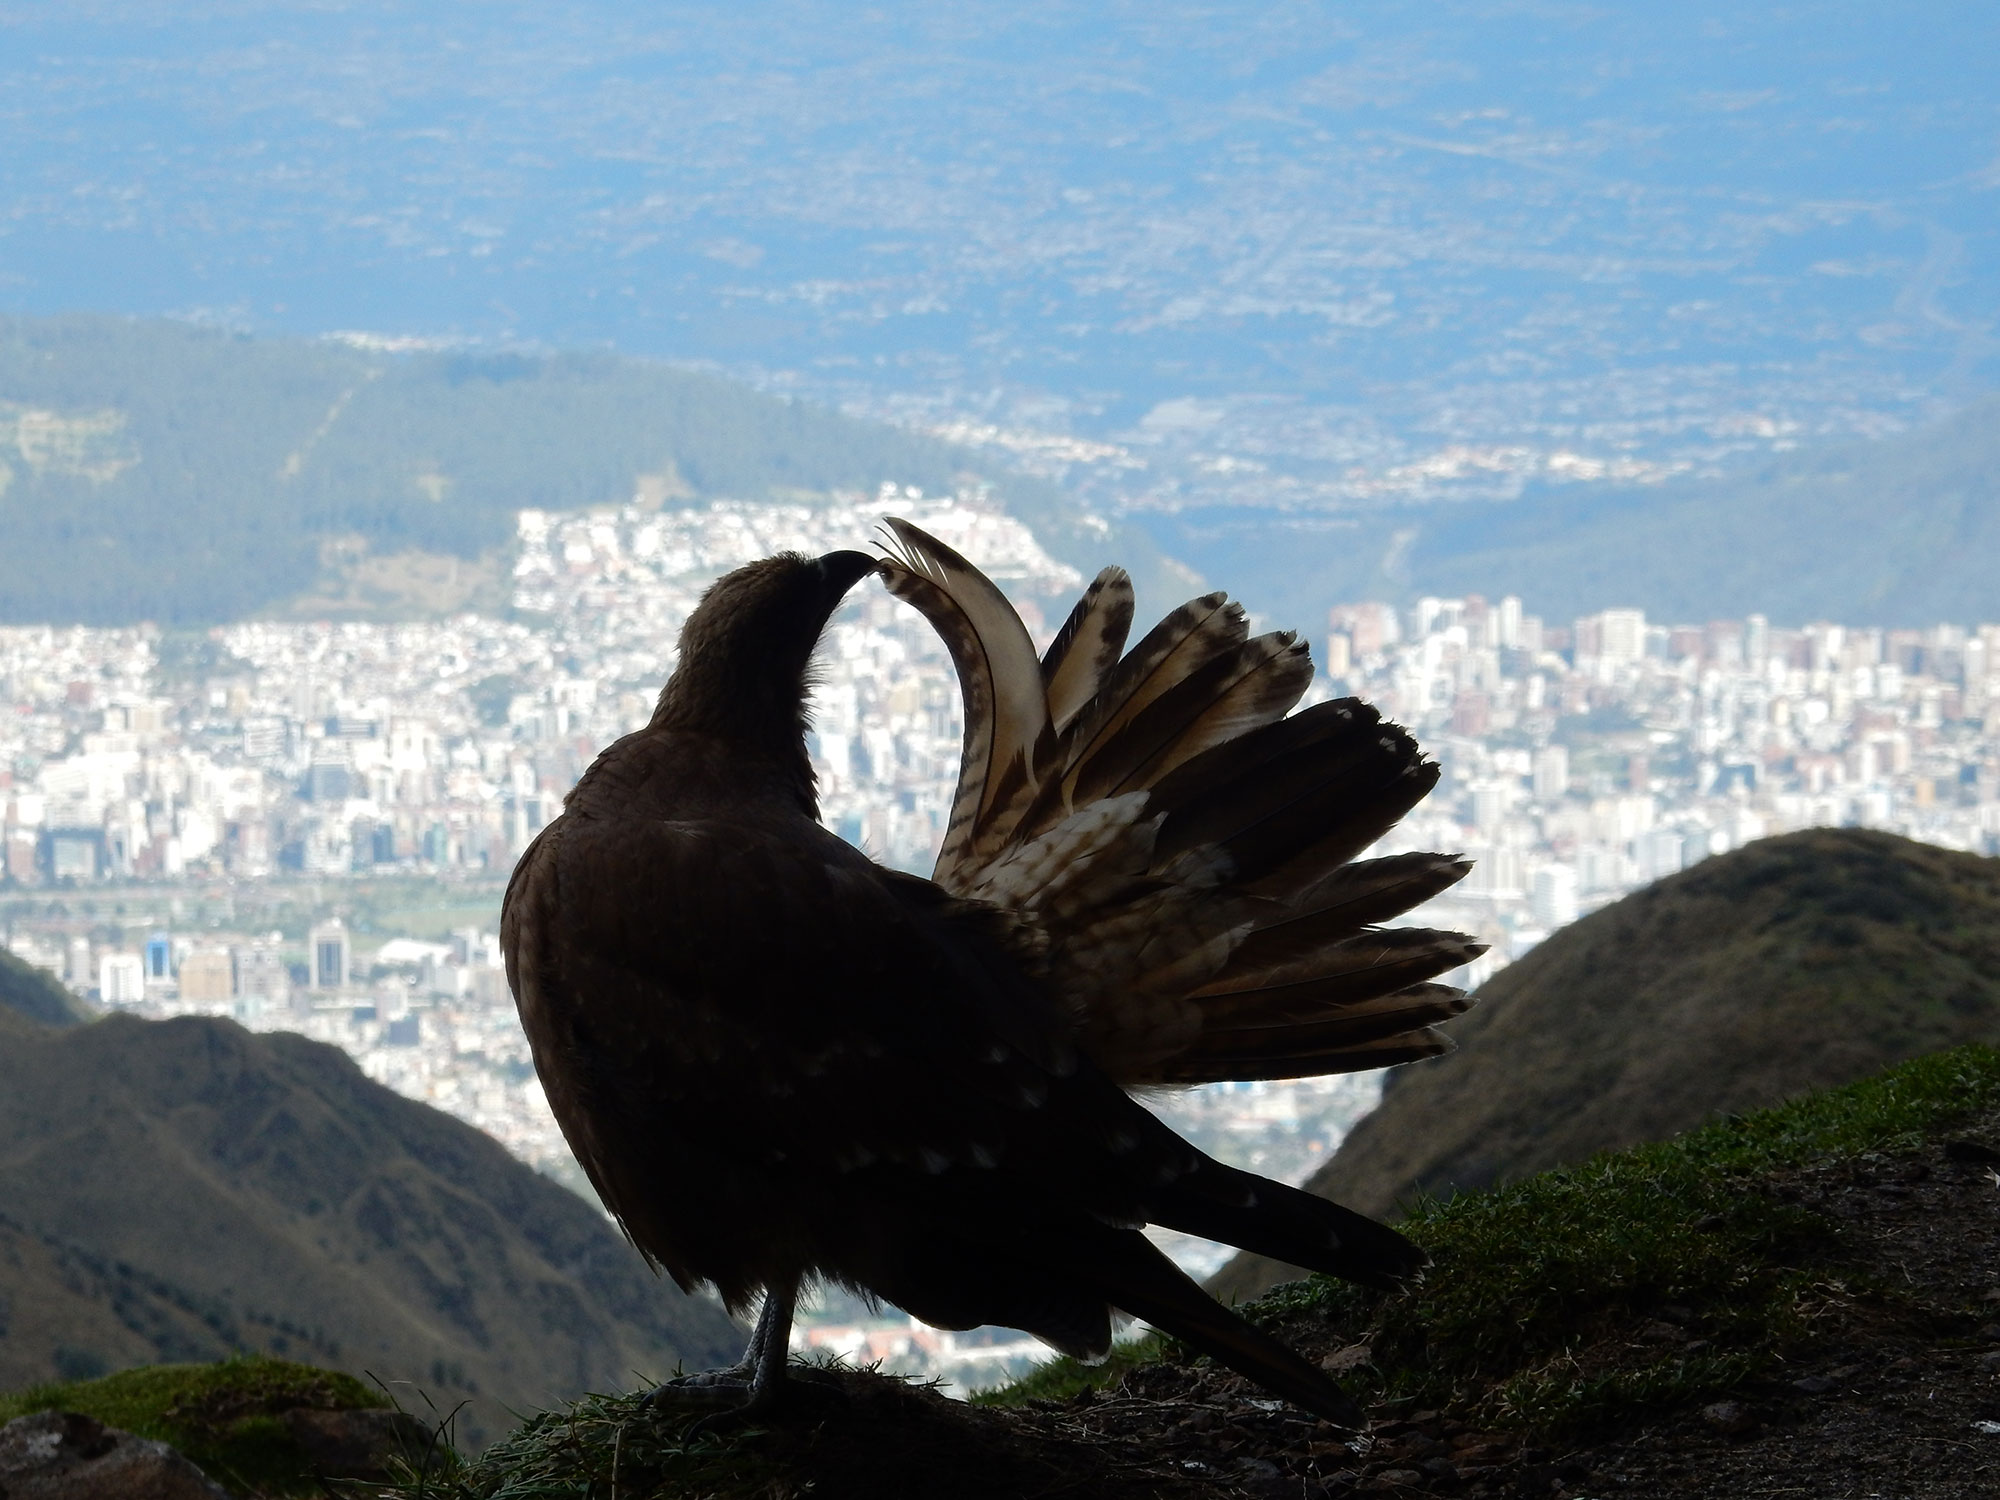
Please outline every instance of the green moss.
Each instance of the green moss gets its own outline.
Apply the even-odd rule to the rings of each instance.
[[[277,1414],[291,1408],[354,1409],[387,1406],[382,1394],[345,1374],[255,1355],[209,1364],[183,1364],[142,1367],[87,1381],[38,1385],[0,1397],[0,1422],[42,1410],[72,1410],[141,1436],[169,1443],[212,1477],[240,1495],[315,1495],[323,1493],[306,1457],[290,1437]]]
[[[1971,1045],[1913,1060],[1875,1078],[1746,1116],[1725,1119],[1667,1142],[1600,1156],[1490,1192],[1419,1204],[1403,1227],[1434,1259],[1420,1284],[1389,1296],[1320,1277],[1282,1287],[1243,1309],[1255,1321],[1282,1329],[1322,1323],[1370,1346],[1375,1397],[1425,1407],[1451,1407],[1484,1420],[1552,1434],[1574,1431],[1628,1412],[1714,1397],[1763,1372],[1830,1301],[1894,1293],[1861,1285],[1840,1265],[1838,1239],[1830,1223],[1763,1190],[1770,1174],[1873,1152],[1909,1150],[1960,1120],[2000,1106],[2000,1050]],[[1094,1369],[1059,1360],[986,1399],[1007,1405],[1107,1384],[1160,1350],[1142,1343],[1120,1364]],[[1703,1348],[1691,1355],[1680,1341],[1634,1338],[1666,1309]]]

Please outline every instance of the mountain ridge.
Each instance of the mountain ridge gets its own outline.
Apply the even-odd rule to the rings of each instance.
[[[0,946],[0,1017],[19,1016],[46,1026],[61,1027],[79,1024],[95,1018],[92,1008],[46,971],[27,963]]]
[[[120,1015],[60,1031],[21,1022],[0,1029],[0,1241],[0,1298],[14,1325],[0,1345],[0,1387],[127,1366],[256,1351],[304,1358],[389,1382],[421,1407],[414,1386],[445,1408],[463,1398],[472,1434],[502,1431],[508,1414],[646,1373],[727,1362],[741,1338],[719,1307],[663,1284],[601,1215],[470,1127],[372,1082],[339,1050],[286,1033],[250,1033],[231,1022],[189,1017],[154,1023]]]

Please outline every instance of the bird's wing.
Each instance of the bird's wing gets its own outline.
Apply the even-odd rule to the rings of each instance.
[[[885,872],[829,834],[769,839],[752,825],[577,822],[538,852],[538,868],[509,898],[509,935],[524,1018],[557,1072],[581,1065],[595,1114],[657,1144],[626,1155],[652,1160],[667,1142],[762,1173],[868,1181],[986,1223],[1071,1218],[1123,1225],[1195,1219],[1245,1245],[1280,1238],[1292,1263],[1343,1265],[1342,1274],[1378,1281],[1408,1272],[1417,1259],[1397,1235],[1331,1206],[1219,1166],[1188,1145],[1081,1056],[1022,955],[1010,949],[1005,915],[967,904],[922,881]],[[1311,1204],[1274,1216],[1245,1213],[1246,1194]],[[1357,1245],[1344,1260],[1336,1254],[1334,1224]],[[613,1181],[608,1205],[624,1216],[628,1197]],[[538,1006],[563,1010],[559,1019],[529,1014]]]
[[[1438,1053],[1449,1045],[1432,1024],[1464,1008],[1456,993],[1432,981],[1482,950],[1459,933],[1373,930],[1463,877],[1465,862],[1431,854],[1350,865],[1434,786],[1437,773],[1407,734],[1355,699],[1290,713],[1313,673],[1307,648],[1288,632],[1251,637],[1242,610],[1218,593],[1188,602],[1114,661],[1130,620],[1130,581],[1110,571],[1083,598],[1042,665],[1039,702],[1032,645],[1010,604],[972,564],[907,522],[890,522],[898,540],[885,580],[938,627],[959,673],[969,731],[961,778],[935,878],[949,890],[1022,913],[1046,935],[1049,975],[1091,1057],[1125,1084],[1288,1077],[1371,1068]]]

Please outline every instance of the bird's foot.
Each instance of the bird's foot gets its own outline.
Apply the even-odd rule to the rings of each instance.
[[[675,1377],[656,1386],[642,1398],[642,1406],[649,1408],[677,1405],[743,1404],[750,1396],[755,1372],[752,1366],[745,1364],[716,1370],[691,1373]]]
[[[643,1405],[654,1410],[676,1407],[704,1407],[710,1410],[689,1427],[684,1435],[688,1440],[704,1433],[718,1433],[779,1416],[788,1416],[845,1403],[847,1397],[830,1372],[804,1366],[759,1384],[751,1367],[740,1366],[678,1377],[661,1384],[643,1398]]]

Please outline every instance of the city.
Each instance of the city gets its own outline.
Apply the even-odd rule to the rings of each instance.
[[[677,511],[652,503],[518,516],[511,615],[404,624],[235,624],[190,637],[149,629],[0,629],[0,829],[5,943],[107,1008],[233,1016],[251,1028],[295,1030],[345,1049],[374,1079],[468,1120],[550,1175],[584,1188],[540,1093],[501,970],[494,925],[504,876],[600,746],[643,723],[673,662],[673,637],[707,581],[734,564],[781,549],[855,546],[885,513],[906,514],[988,568],[1045,639],[1085,580],[977,492],[937,498],[888,485],[819,504],[718,503]],[[1561,624],[1539,620],[1517,598],[1346,604],[1317,625],[1315,698],[1355,693],[1412,729],[1445,772],[1437,792],[1382,847],[1464,850],[1474,872],[1421,918],[1479,934],[1491,950],[1451,979],[1470,988],[1561,926],[1639,886],[1758,837],[1812,825],[1863,823],[1954,848],[2000,852],[2000,625],[1963,622],[1892,631],[1760,619],[1665,626],[1622,608]],[[942,829],[959,755],[959,701],[945,650],[915,612],[872,590],[849,602],[826,636],[815,694],[815,753],[827,825],[892,864],[926,870]],[[1238,1164],[1298,1181],[1375,1100],[1376,1079],[1217,1087],[1159,1105],[1199,1144]],[[1023,1350],[905,1330],[831,1304],[800,1335],[809,1343],[977,1381],[1019,1364]],[[1197,1273],[1220,1265],[1218,1247],[1183,1239],[1168,1248]]]

